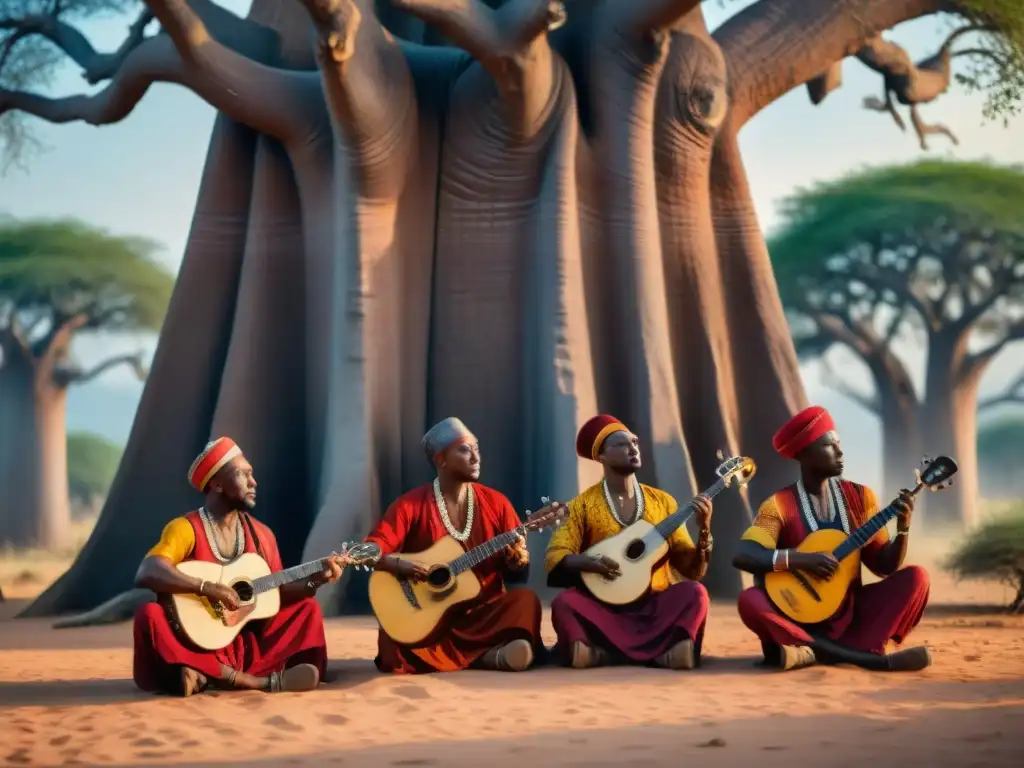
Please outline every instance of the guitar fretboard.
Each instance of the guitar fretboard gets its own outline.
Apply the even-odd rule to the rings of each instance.
[[[676,511],[654,526],[660,535],[667,540],[680,527],[685,524],[695,511],[692,501],[688,503]],[[725,481],[721,478],[707,489],[703,491],[705,495],[712,499],[726,488]]]
[[[518,535],[526,535],[526,530],[524,526],[519,528],[499,535],[468,551],[449,563],[449,567],[455,576],[468,570],[500,552],[506,547],[513,543]]]
[[[259,594],[284,585],[304,579],[307,579],[314,574],[322,571],[325,567],[325,558],[301,564],[254,580],[253,585],[255,594]]]
[[[841,561],[855,551],[866,545],[871,538],[897,516],[898,512],[894,506],[888,506],[873,516],[866,522],[858,528],[839,546],[832,553],[837,561]]]

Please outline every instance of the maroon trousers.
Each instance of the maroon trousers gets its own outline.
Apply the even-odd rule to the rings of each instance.
[[[852,605],[845,605],[838,618],[810,627],[794,622],[776,610],[763,589],[756,587],[745,590],[738,600],[738,610],[743,623],[762,640],[766,657],[773,655],[772,646],[805,646],[814,642],[808,629],[853,649],[884,654],[886,644],[891,640],[901,644],[921,620],[929,595],[929,577],[925,570],[917,566],[908,566],[876,583],[857,587],[851,593]]]
[[[211,678],[221,677],[221,665],[260,677],[302,663],[311,663],[318,667],[322,679],[326,669],[327,655],[323,619],[320,607],[315,599],[306,598],[282,607],[278,614],[264,621],[256,622],[244,628],[232,644],[218,651],[207,651],[196,648],[182,640],[171,626],[164,608],[156,603],[147,603],[135,614],[133,677],[141,690],[181,693],[180,669],[189,667]]]
[[[693,640],[698,658],[709,607],[709,597],[701,582],[680,582],[628,606],[611,606],[600,602],[587,593],[574,588],[566,589],[553,600],[551,607],[552,622],[557,635],[556,654],[566,659],[573,643],[577,641],[606,650],[619,660],[635,663],[649,663],[685,639]]]

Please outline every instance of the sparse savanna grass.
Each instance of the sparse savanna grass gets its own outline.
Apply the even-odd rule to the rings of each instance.
[[[60,551],[51,551],[39,549],[15,549],[8,547],[0,547],[0,586],[6,599],[29,599],[38,595],[64,572],[71,564],[91,533],[97,518],[93,516],[72,522],[72,544]]]

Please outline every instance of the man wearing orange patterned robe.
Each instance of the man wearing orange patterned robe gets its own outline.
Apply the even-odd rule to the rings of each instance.
[[[374,567],[403,579],[419,580],[426,576],[426,568],[400,556],[401,552],[420,553],[447,535],[461,543],[467,551],[501,534],[515,529],[521,524],[510,502],[502,493],[477,483],[480,473],[480,453],[475,437],[458,418],[448,418],[435,425],[423,438],[424,450],[438,471],[435,481],[405,494],[394,501],[366,540],[377,544],[384,555]],[[380,630],[375,664],[382,672],[403,673],[448,672],[474,667],[507,671],[524,671],[542,650],[540,628],[542,609],[536,594],[524,588],[506,590],[506,581],[525,581],[530,557],[522,538],[503,553],[487,559],[472,569],[482,585],[479,597],[449,612],[437,634],[423,647],[402,646]]]
[[[892,541],[884,527],[861,550],[862,563],[883,580],[864,586],[858,577],[840,610],[830,620],[817,625],[802,625],[776,611],[761,585],[765,572],[802,569],[818,578],[828,578],[839,565],[831,554],[798,553],[795,548],[811,533],[826,528],[840,529],[849,535],[879,511],[875,494],[870,488],[842,479],[843,455],[832,419],[825,409],[815,406],[798,413],[775,434],[772,445],[783,456],[800,462],[800,481],[775,493],[763,503],[753,524],[744,534],[733,565],[754,575],[757,585],[742,592],[737,606],[742,620],[761,640],[766,663],[792,670],[818,661],[854,664],[868,669],[901,671],[922,669],[930,664],[930,656],[924,646],[886,654],[888,642],[902,643],[921,619],[929,596],[928,572],[917,566],[901,567],[905,556],[914,497],[904,490],[893,503],[899,511],[896,537]]]
[[[252,468],[236,444],[227,437],[210,442],[189,468],[188,481],[205,496],[204,506],[168,523],[159,541],[148,553],[137,571],[136,586],[154,590],[161,600],[143,606],[136,614],[134,624],[134,680],[140,689],[187,696],[203,690],[211,683],[224,688],[299,691],[316,688],[326,668],[327,655],[322,614],[313,596],[319,586],[339,579],[345,560],[334,555],[329,560],[329,569],[304,583],[281,586],[281,609],[274,617],[247,625],[229,646],[216,651],[200,650],[174,630],[164,603],[168,594],[196,594],[232,610],[238,607],[238,594],[226,586],[185,575],[176,566],[187,559],[226,564],[244,553],[258,553],[275,573],[283,568],[276,540],[270,529],[249,515],[256,501],[256,483]]]
[[[619,564],[606,557],[599,558],[583,554],[596,543],[616,534],[640,518],[657,525],[677,510],[677,502],[667,493],[639,483],[635,474],[641,465],[638,439],[616,418],[602,414],[588,421],[578,432],[576,449],[579,457],[603,463],[605,479],[568,503],[569,517],[552,536],[547,551],[546,565],[549,586],[568,587],[551,603],[552,620],[557,636],[556,653],[565,664],[579,669],[613,663],[651,664],[672,669],[690,669],[698,664],[710,600],[700,581],[709,564],[713,541],[710,533],[711,501],[702,494],[693,500],[699,533],[696,547],[685,527],[678,527],[669,538],[669,557],[651,573],[650,594],[627,606],[609,606],[592,597],[579,579],[582,572],[599,573],[614,580],[619,574]]]

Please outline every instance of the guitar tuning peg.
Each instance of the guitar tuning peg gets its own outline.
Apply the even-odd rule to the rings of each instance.
[[[724,452],[722,449],[718,449],[716,453],[717,458],[721,461],[724,461]]]

